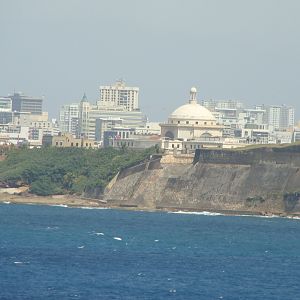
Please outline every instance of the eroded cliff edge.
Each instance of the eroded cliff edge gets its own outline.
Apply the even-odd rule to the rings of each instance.
[[[300,144],[286,147],[271,147],[243,150],[197,150],[193,162],[189,163],[179,156],[175,157],[172,162],[164,163],[165,158],[155,157],[148,162],[123,170],[110,184],[105,191],[104,198],[108,204],[152,209],[159,208],[186,210],[241,211],[257,213],[267,213],[300,214]]]

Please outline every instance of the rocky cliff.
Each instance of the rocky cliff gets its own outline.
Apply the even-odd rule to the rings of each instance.
[[[174,158],[172,163],[161,163],[165,161],[157,157],[148,162],[122,171],[107,188],[104,197],[108,204],[146,208],[158,208],[188,210],[233,211],[242,211],[256,213],[269,213],[300,214],[300,145],[294,145],[287,147],[260,148],[245,150],[197,150],[194,158],[193,163],[182,163],[183,159],[178,159],[178,164]]]

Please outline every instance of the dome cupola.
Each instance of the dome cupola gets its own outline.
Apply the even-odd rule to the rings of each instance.
[[[209,121],[215,121],[215,118],[209,110],[197,103],[197,97],[196,99],[197,92],[196,88],[192,87],[190,91],[190,98],[187,104],[185,104],[176,109],[170,116],[169,119],[184,120],[190,120]]]

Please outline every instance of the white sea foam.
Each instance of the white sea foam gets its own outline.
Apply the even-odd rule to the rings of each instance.
[[[281,216],[275,215],[252,215],[248,214],[250,215],[244,214],[240,214],[242,215],[233,215],[231,216],[242,217],[250,217],[265,218],[278,218]]]
[[[92,234],[99,236],[104,236],[104,233],[100,232],[95,232]]]
[[[103,210],[107,209],[111,209],[108,207],[80,207],[78,208],[85,209],[92,209],[90,210],[97,209]]]
[[[198,215],[213,216],[218,216],[223,215],[223,214],[215,212],[201,211],[201,212],[185,211],[174,211],[176,212],[171,212],[169,213],[178,214],[187,214]]]
[[[79,246],[76,248],[81,249],[82,249],[86,246]]]
[[[60,228],[57,226],[52,226],[54,227],[49,226],[45,229],[48,230],[57,230]]]
[[[63,207],[68,208],[68,206],[64,204],[55,204],[50,206],[59,207]]]
[[[29,264],[28,260],[27,262],[17,261],[15,261],[14,264],[21,264],[19,265],[24,264]]]
[[[300,217],[298,216],[289,216],[286,218],[296,220],[300,220]]]
[[[159,240],[154,240],[155,242],[159,242]]]
[[[3,201],[4,204],[10,204],[12,202],[8,201]]]
[[[113,239],[120,241],[123,239],[119,237],[113,237]]]

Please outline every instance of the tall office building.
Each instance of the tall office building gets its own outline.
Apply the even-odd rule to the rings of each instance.
[[[280,119],[280,123],[281,129],[285,129],[294,127],[295,125],[295,109],[292,107],[282,106],[281,109]]]
[[[61,132],[66,133],[70,133],[74,136],[78,136],[79,127],[79,103],[73,103],[69,105],[63,105],[60,110],[59,121],[59,127]]]
[[[41,97],[33,97],[25,96],[24,94],[20,93],[14,93],[13,95],[9,96],[12,100],[12,110],[18,112],[23,112],[27,113],[28,112],[32,114],[36,114],[38,115],[42,114],[42,108],[43,98]]]
[[[139,108],[138,96],[139,96],[139,87],[126,87],[124,80],[118,80],[114,85],[106,86],[100,86],[100,99],[97,103],[98,106],[103,107],[118,107],[122,108],[127,111],[131,111],[138,110]]]
[[[295,122],[294,116],[295,112],[294,108],[283,105],[273,105],[271,106],[266,106],[266,122],[271,126],[272,126],[274,130],[284,130],[294,126]]]
[[[9,97],[0,97],[0,125],[3,124],[7,124],[12,122],[12,99]]]

